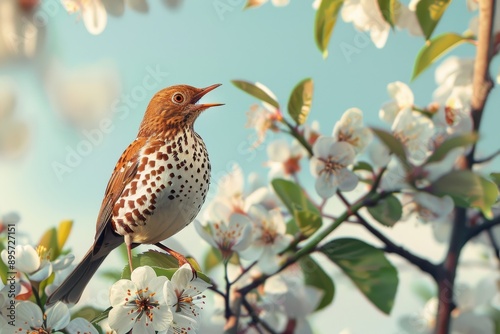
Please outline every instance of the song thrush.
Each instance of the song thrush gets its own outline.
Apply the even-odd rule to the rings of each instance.
[[[138,132],[138,136],[123,153],[117,163],[107,186],[96,224],[96,233],[94,243],[81,262],[56,291],[48,298],[47,305],[52,304],[60,300],[68,303],[77,303],[87,284],[107,255],[114,249],[124,242],[127,246],[130,266],[132,268],[131,249],[139,244],[154,244],[170,253],[182,264],[187,261],[182,255],[162,245],[160,241],[168,238],[180,231],[196,217],[205,199],[209,187],[210,173],[210,164],[207,151],[203,140],[193,129],[194,122],[203,110],[220,104],[196,104],[203,96],[221,84],[216,84],[203,89],[182,85],[168,87],[155,94],[148,106]]]

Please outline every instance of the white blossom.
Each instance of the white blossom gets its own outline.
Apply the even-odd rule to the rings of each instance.
[[[59,333],[62,329],[72,333],[91,334],[98,334],[98,331],[86,320],[82,318],[76,318],[70,321],[70,313],[68,308],[63,302],[58,302],[49,308],[43,313],[39,306],[29,301],[21,301],[16,303],[16,313],[15,328],[8,323],[3,325],[0,332],[5,333],[21,334],[28,333]]]
[[[429,146],[430,140],[434,134],[434,125],[429,118],[417,112],[415,112],[410,109],[406,109],[398,113],[392,127],[392,131],[395,137],[400,140],[405,147],[407,151],[408,158],[412,161],[417,162],[423,161],[427,156],[429,152]]]
[[[297,141],[293,141],[290,145],[286,140],[277,140],[270,143],[267,148],[267,154],[269,158],[267,165],[270,169],[269,174],[269,179],[280,178],[289,178],[300,171],[300,161],[303,156],[307,156],[307,152],[303,148]]]
[[[36,250],[32,245],[16,245],[15,252],[16,259],[15,268],[20,272],[28,275],[31,280],[39,282],[44,280],[50,276],[54,270],[61,270],[69,266],[74,259],[74,255],[70,254],[61,257],[53,261],[50,261],[50,252],[44,246],[38,246]],[[9,261],[9,254],[5,248],[1,253],[1,258],[7,265]]]
[[[163,287],[163,293],[166,299],[166,303],[170,306],[173,314],[173,327],[197,329],[200,315],[200,311],[205,303],[206,296],[202,294],[210,285],[199,278],[192,280],[192,272],[189,264],[185,264],[177,270],[169,281],[167,281]],[[170,328],[175,333],[174,329]]]
[[[233,213],[230,208],[221,203],[215,203],[212,213],[212,217],[208,219],[207,223],[204,227],[197,219],[194,223],[196,230],[200,236],[212,246],[219,250],[226,261],[232,256],[233,252],[243,251],[250,245],[252,237],[252,227],[250,219],[246,216],[238,213]]]
[[[75,13],[80,12],[85,26],[88,32],[94,35],[98,35],[102,33],[106,27],[107,21],[107,13],[105,8],[101,1],[102,0],[61,0],[67,12],[71,14]]]
[[[393,99],[390,101],[385,103],[381,108],[379,112],[379,117],[390,124],[394,124],[393,123],[396,117],[402,110],[409,109],[413,108],[414,101],[414,97],[413,93],[409,87],[405,83],[398,81],[388,84],[387,89],[389,96]]]
[[[379,8],[377,0],[345,0],[341,13],[342,19],[346,22],[352,22],[356,29],[360,31],[365,31],[370,33],[370,38],[378,49],[384,47],[388,37],[390,29],[390,25],[385,21]]]
[[[131,280],[125,279],[121,279],[112,286],[110,290],[110,304],[113,307],[109,313],[109,326],[119,334],[124,334],[131,330],[138,333],[153,334],[157,331],[163,331],[168,329],[173,320],[173,316],[167,304],[163,291],[167,278],[163,276],[158,277],[152,268],[147,266],[135,268],[131,275]]]
[[[257,260],[260,269],[266,274],[270,274],[277,270],[279,265],[279,259],[278,254],[287,248],[293,239],[292,235],[286,234],[286,225],[283,216],[278,208],[268,211],[263,207],[259,205],[254,205],[249,210],[249,216],[251,217],[253,225],[253,240],[250,246],[240,254],[243,258],[254,261]]]
[[[467,96],[469,101],[472,94],[472,83],[474,63],[474,58],[460,58],[455,56],[451,56],[446,59],[436,68],[435,75],[435,80],[438,86],[433,94],[434,100],[440,103],[445,103],[448,98],[452,95],[453,91],[458,89],[462,89],[463,93]]]
[[[313,151],[314,155],[311,159],[310,165],[312,174],[317,178],[315,185],[317,193],[325,199],[333,196],[338,189],[342,191],[351,191],[356,187],[358,180],[357,176],[351,171],[346,168],[354,162],[355,152],[351,145],[345,142],[337,142],[335,138],[329,137],[320,137],[313,147]]]
[[[372,136],[371,132],[363,123],[363,114],[361,110],[357,108],[351,108],[346,110],[339,121],[335,125],[333,129],[332,136],[338,140],[336,141],[349,143],[354,149],[356,153],[362,152],[369,142]]]

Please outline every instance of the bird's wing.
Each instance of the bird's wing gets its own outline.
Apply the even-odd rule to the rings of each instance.
[[[112,215],[113,207],[121,195],[126,185],[135,177],[140,160],[139,156],[141,148],[143,148],[147,138],[143,137],[139,137],[129,145],[125,151],[122,154],[115,167],[107,186],[96,224],[96,230],[94,250],[94,254],[98,252],[101,246],[106,246],[107,235],[111,232],[111,226],[110,222]],[[120,235],[119,239],[124,240]]]

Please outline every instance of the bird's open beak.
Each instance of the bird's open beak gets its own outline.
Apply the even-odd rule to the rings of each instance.
[[[209,92],[222,85],[220,84],[215,84],[202,89],[201,90],[201,91],[194,96],[192,102],[193,104],[197,102],[205,95]],[[208,103],[206,104],[201,104],[195,105],[199,108],[202,109],[206,109],[212,107],[225,105],[221,103]]]

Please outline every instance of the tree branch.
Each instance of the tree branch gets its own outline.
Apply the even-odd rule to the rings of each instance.
[[[473,87],[471,103],[471,116],[473,120],[473,127],[476,133],[479,129],[484,109],[489,93],[493,87],[493,83],[489,71],[489,67],[491,60],[494,55],[494,37],[493,28],[495,8],[496,1],[492,0],[479,1],[479,22],[477,44],[477,52],[474,65],[473,83]],[[474,157],[476,145],[474,145],[467,157],[469,169],[475,161]]]
[[[480,234],[481,232],[489,230],[493,227],[497,225],[500,225],[500,215],[491,220],[483,222],[482,224],[469,228],[469,231],[466,238],[466,242]]]
[[[473,122],[473,128],[478,133],[485,105],[489,94],[493,86],[493,82],[489,73],[489,68],[490,62],[494,54],[494,43],[493,29],[495,6],[496,0],[483,0],[479,2],[479,20],[477,50],[474,67],[471,107],[471,115]],[[450,317],[451,313],[455,306],[453,299],[455,278],[458,261],[462,248],[470,238],[470,234],[467,227],[467,210],[464,208],[455,208],[455,221],[454,221],[451,239],[447,254],[445,259],[440,267],[438,283],[438,293],[439,303],[435,331],[436,334],[445,334],[449,333]],[[466,158],[467,169],[471,170],[475,161],[474,157],[475,155],[476,145],[474,145]]]
[[[420,257],[415,254],[396,244],[382,233],[370,224],[358,213],[356,216],[359,220],[359,223],[363,226],[374,236],[385,244],[384,251],[388,253],[392,253],[396,254],[400,256],[406,260],[431,276],[436,280],[438,276],[438,266],[425,259]]]
[[[247,310],[250,316],[255,324],[260,324],[268,333],[273,334],[277,334],[277,332],[272,328],[255,313],[255,311],[252,306],[246,299],[244,296],[242,299],[242,303],[243,305]]]
[[[405,259],[409,262],[416,266],[421,270],[427,273],[437,280],[438,266],[425,259],[422,258],[408,251],[402,247],[396,244],[381,232],[367,222],[368,221],[357,212],[355,215],[358,219],[358,223],[367,229],[371,234],[384,243],[385,246],[384,251],[388,253],[392,253],[397,254]],[[339,192],[338,195],[341,200],[347,207],[351,206],[350,202]]]

